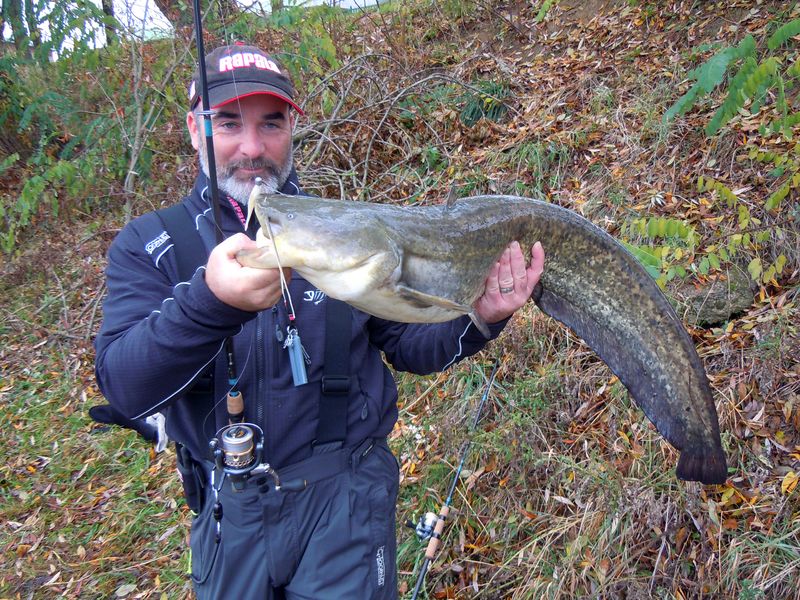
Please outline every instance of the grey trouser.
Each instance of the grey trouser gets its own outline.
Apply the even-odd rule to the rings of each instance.
[[[191,531],[192,575],[197,598],[201,600],[292,600],[397,599],[395,508],[399,477],[397,462],[385,442],[381,440],[354,453],[350,466],[297,492],[275,491],[271,485],[256,485],[251,481],[243,491],[233,492],[227,481],[218,494],[223,508],[220,543],[215,542],[216,524],[213,514],[214,494],[207,493],[203,509],[193,522]]]

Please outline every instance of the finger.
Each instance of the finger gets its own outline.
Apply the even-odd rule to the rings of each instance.
[[[237,233],[223,240],[219,245],[220,251],[224,252],[225,256],[229,259],[234,259],[237,252],[244,249],[252,249],[256,248],[255,242],[242,233]]]
[[[524,289],[527,276],[526,261],[518,242],[514,241],[510,246],[510,267],[514,282],[521,284]]]
[[[511,259],[511,252],[510,248],[506,248],[498,262],[498,273],[497,278],[500,291],[507,294],[514,290],[514,279],[512,274]]]
[[[499,292],[498,276],[499,268],[500,263],[498,262],[494,263],[491,268],[485,282],[485,293],[493,294],[497,295]]]
[[[531,263],[527,270],[527,283],[531,293],[540,279],[544,269],[544,251],[541,243],[537,241],[533,246],[531,250]]]

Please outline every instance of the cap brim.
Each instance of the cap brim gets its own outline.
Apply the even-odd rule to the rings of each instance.
[[[263,83],[249,82],[237,82],[236,84],[222,85],[209,90],[209,103],[212,109],[216,109],[227,104],[245,97],[256,95],[269,95],[277,98],[285,102],[294,108],[300,115],[304,115],[304,111],[279,88],[274,86],[268,86]]]

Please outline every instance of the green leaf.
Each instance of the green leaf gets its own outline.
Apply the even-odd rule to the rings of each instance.
[[[740,230],[746,229],[750,223],[750,214],[749,210],[745,204],[740,204],[738,211],[738,225]]]
[[[765,203],[764,208],[768,211],[772,210],[778,207],[782,200],[787,196],[790,189],[790,181],[788,181],[772,194],[770,196]]]
[[[693,107],[698,96],[702,88],[697,84],[695,84],[667,110],[662,119],[665,124],[670,121],[679,114],[684,114]]]
[[[763,83],[765,79],[774,75],[778,63],[772,56],[759,66],[753,57],[747,57],[730,84],[728,94],[725,100],[706,127],[707,136],[713,136],[736,115],[739,109],[743,106],[746,99],[752,96],[755,90]]]
[[[794,36],[800,34],[800,19],[796,19],[780,26],[769,39],[767,43],[768,48],[773,51]]]
[[[642,247],[623,242],[624,245],[643,266],[648,273],[655,279],[660,276],[662,268],[662,260],[655,255],[653,250],[647,247]]]
[[[762,273],[762,264],[760,258],[756,257],[757,258],[752,259],[746,268],[754,281],[758,281]]]
[[[795,61],[789,68],[786,73],[791,77],[800,77],[800,56]]]
[[[716,54],[705,63],[696,69],[690,72],[689,76],[695,79],[701,91],[707,94],[711,92],[715,87],[721,83],[727,70],[729,63],[739,57],[739,52],[737,48],[729,47],[722,50]]]
[[[19,156],[17,153],[13,153],[8,156],[0,162],[0,175],[9,168],[15,163],[19,160]]]
[[[786,255],[780,254],[777,258],[775,262],[775,267],[778,274],[782,273],[783,270],[787,261]]]

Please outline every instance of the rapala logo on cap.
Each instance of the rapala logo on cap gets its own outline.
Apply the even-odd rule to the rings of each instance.
[[[262,55],[250,52],[241,52],[220,58],[218,70],[220,74],[240,68],[247,68],[254,67],[259,69],[270,70],[276,73],[281,74],[280,70],[276,63],[268,59]]]

